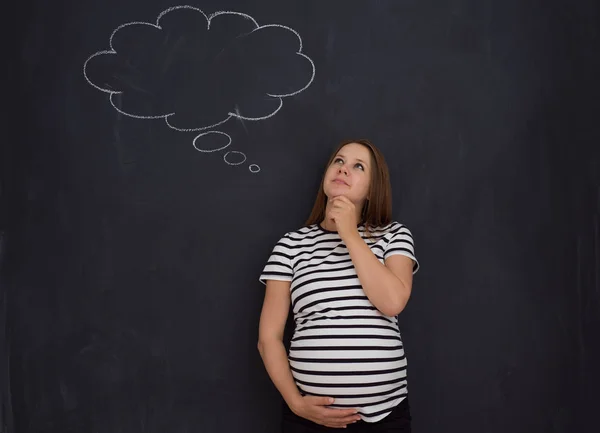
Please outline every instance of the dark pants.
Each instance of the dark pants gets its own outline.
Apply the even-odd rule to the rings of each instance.
[[[334,432],[339,433],[343,432],[362,433],[411,433],[411,421],[409,401],[407,396],[399,405],[394,408],[390,414],[378,422],[372,423],[368,423],[361,420],[349,425],[345,428],[334,428],[322,426],[311,421],[298,416],[293,413],[285,403],[283,404],[282,427],[282,433],[317,433]]]

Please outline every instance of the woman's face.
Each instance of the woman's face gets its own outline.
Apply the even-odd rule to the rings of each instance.
[[[341,148],[334,158],[332,163],[326,171],[323,186],[325,194],[329,199],[341,195],[345,196],[356,205],[361,205],[368,196],[371,176],[372,165],[372,160],[370,152],[367,147],[357,143],[349,143]]]

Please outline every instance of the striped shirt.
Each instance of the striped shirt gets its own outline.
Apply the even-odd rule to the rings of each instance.
[[[260,277],[263,284],[268,280],[290,281],[291,303],[295,324],[288,357],[292,374],[301,394],[334,397],[336,402],[330,407],[345,408],[357,408],[362,419],[367,422],[376,422],[388,415],[407,395],[407,364],[397,319],[383,314],[370,302],[363,290],[347,249],[337,232],[324,230],[318,223],[285,234],[274,247]],[[360,235],[381,262],[393,255],[400,254],[413,259],[413,274],[417,272],[419,264],[415,256],[413,234],[403,225],[395,221],[384,227],[378,228],[367,236],[363,224],[358,227]]]

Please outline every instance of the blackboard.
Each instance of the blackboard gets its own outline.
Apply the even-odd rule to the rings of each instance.
[[[264,289],[257,278],[274,243],[285,232],[300,227],[308,216],[328,153],[344,138],[368,138],[381,148],[391,169],[395,218],[412,229],[421,266],[408,308],[399,316],[409,364],[409,390],[415,432],[529,432],[584,433],[596,431],[600,359],[599,284],[600,111],[598,7],[593,1],[532,3],[517,1],[198,1],[182,4],[159,0],[23,2],[4,21],[14,24],[8,118],[3,165],[1,248],[1,423],[6,432],[241,432],[277,432],[281,403],[256,350],[258,318]]]

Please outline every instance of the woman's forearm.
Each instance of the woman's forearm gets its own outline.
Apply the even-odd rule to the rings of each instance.
[[[410,286],[404,282],[382,263],[378,259],[358,233],[349,236],[345,241],[348,250],[357,273],[358,278],[361,283],[363,290],[373,305],[384,314],[390,316],[396,316],[403,310],[407,303],[410,296]]]
[[[285,348],[281,340],[273,339],[265,341],[260,341],[258,345],[258,349],[268,374],[275,386],[282,396],[285,401],[292,410],[300,404],[302,397],[296,385],[291,372]]]

